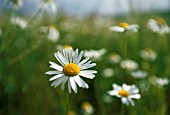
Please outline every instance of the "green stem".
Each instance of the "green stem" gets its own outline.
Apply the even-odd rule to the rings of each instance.
[[[67,94],[66,107],[66,115],[68,115],[69,105],[69,97],[70,95],[68,91],[67,90]]]
[[[125,104],[122,104],[121,109],[121,115],[124,115],[125,114],[124,105]]]

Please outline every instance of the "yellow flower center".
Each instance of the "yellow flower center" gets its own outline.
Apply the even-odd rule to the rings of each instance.
[[[128,23],[124,22],[120,23],[119,24],[120,27],[126,28],[130,25]]]
[[[124,97],[125,97],[129,96],[129,92],[128,92],[124,90],[121,90],[117,93],[120,95]]]
[[[21,1],[19,0],[15,0],[14,3],[18,5]]]
[[[64,49],[66,50],[70,50],[71,47],[73,49],[71,45],[64,45]]]
[[[162,18],[158,18],[157,21],[158,24],[162,25],[166,25],[166,21]]]
[[[57,27],[54,25],[49,25],[48,27],[50,28],[48,29],[57,30]]]
[[[71,63],[67,64],[64,66],[64,74],[68,76],[73,76],[78,75],[80,71],[80,68],[77,64]]]

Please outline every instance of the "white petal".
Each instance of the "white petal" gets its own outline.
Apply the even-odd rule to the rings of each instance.
[[[129,85],[123,84],[122,87],[124,90],[129,91],[131,88]]]
[[[83,60],[78,64],[80,66],[85,63],[90,59],[88,58],[87,58]]]
[[[49,63],[52,65],[50,67],[55,69],[59,71],[63,71],[63,67],[51,61]]]
[[[85,64],[79,68],[81,68],[81,70],[82,70],[94,67],[95,65],[96,67],[96,63],[92,63],[90,64],[86,64],[85,66]]]
[[[76,63],[77,65],[79,63],[82,57],[83,53],[83,52],[82,50],[78,56]]]
[[[83,87],[82,86],[80,79],[78,77],[80,76],[77,76],[73,77],[75,81],[78,85],[79,87]]]
[[[63,76],[65,74],[60,74],[56,75],[49,79],[49,81],[50,81],[54,80]]]
[[[68,52],[64,49],[63,48],[63,53],[65,58],[68,63],[69,63],[68,54]]]
[[[69,56],[70,62],[71,63],[72,63],[73,53],[72,48],[70,48]]]
[[[65,65],[63,61],[64,60],[62,60],[58,57],[58,53],[55,53],[54,55],[61,65],[64,66]]]
[[[141,97],[140,94],[132,94],[134,95],[130,95],[129,98],[137,99],[141,99],[139,98]]]
[[[71,86],[75,93],[77,93],[77,87],[73,77],[71,77],[70,80]]]
[[[123,104],[129,105],[129,102],[127,98],[123,97],[122,96],[121,100]]]
[[[70,94],[71,92],[71,88],[70,79],[68,79],[68,88]]]
[[[58,58],[59,56],[60,60],[62,60],[64,64],[67,64],[68,63],[67,59],[63,56],[64,55],[59,52],[57,52],[58,54]]]
[[[109,28],[111,32],[112,31],[119,32],[124,32],[125,30],[126,29],[118,26],[113,26]]]
[[[64,78],[63,80],[63,77],[62,77],[58,79],[53,82],[52,82],[51,86],[57,87],[62,81],[63,83]]]
[[[134,106],[135,105],[133,100],[130,98],[128,98],[128,99],[132,106]]]
[[[81,83],[82,88],[87,88],[85,89],[89,88],[88,84],[82,80],[79,76],[77,76],[77,80],[78,78]]]
[[[87,74],[83,73],[80,71],[79,75],[86,78],[92,79],[96,76],[93,74]]]
[[[62,90],[64,90],[64,86],[68,79],[68,77],[66,76],[62,78],[64,78],[64,79],[61,85]]]
[[[81,73],[88,74],[93,74],[98,72],[94,70],[84,70],[82,71],[81,72]]]
[[[78,54],[78,49],[76,49],[73,60],[73,63],[76,63],[77,62]]]
[[[50,75],[55,74],[59,74],[63,72],[57,71],[49,71],[44,74],[46,74]]]

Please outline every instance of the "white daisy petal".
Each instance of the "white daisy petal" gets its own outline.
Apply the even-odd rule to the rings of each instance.
[[[109,28],[111,32],[112,31],[119,32],[124,32],[125,30],[126,29],[118,26],[113,26]]]
[[[52,75],[55,74],[59,74],[63,72],[57,71],[49,71],[44,74]]]
[[[88,58],[87,58],[83,60],[78,64],[80,66],[85,63],[90,59]]]
[[[58,56],[58,53],[55,53],[54,55],[61,65],[64,67],[65,64],[63,63],[63,59],[62,61]]]
[[[123,97],[122,96],[121,100],[123,104],[129,105],[129,102],[127,98]]]
[[[70,77],[70,80],[71,86],[75,93],[77,93],[77,87],[73,77]]]
[[[93,74],[98,72],[94,70],[84,70],[82,71],[80,72],[82,73],[89,74]]]
[[[77,65],[79,63],[82,57],[83,53],[83,52],[82,50],[78,56],[76,63]]]
[[[87,88],[85,89],[89,88],[88,84],[82,80],[78,75],[77,77],[81,83],[82,84],[82,88]]]
[[[52,65],[50,67],[55,69],[59,71],[63,71],[63,67],[51,61],[49,63]]]
[[[64,49],[63,48],[63,53],[65,58],[68,63],[69,63],[68,54],[66,50]]]
[[[63,76],[65,74],[60,74],[56,75],[49,79],[49,81],[50,81],[54,80]]]
[[[89,74],[83,73],[80,71],[79,75],[86,78],[92,79],[96,76],[93,74]]]
[[[70,63],[72,63],[73,54],[72,49],[73,48],[70,48],[69,57]]]
[[[58,56],[60,59],[61,60],[65,63],[63,64],[67,64],[69,62],[65,59],[67,58],[64,58],[63,54],[60,53],[60,52],[56,52],[58,53]]]
[[[128,99],[132,106],[134,106],[135,105],[133,100],[130,98],[128,98]]]
[[[78,85],[80,87],[82,87],[81,80],[80,82],[79,76],[74,76],[76,77],[73,77],[75,81]]]
[[[70,78],[68,80],[68,87],[69,93],[73,92],[71,90]]]
[[[64,90],[64,86],[68,79],[69,78],[65,76],[64,78],[63,76],[64,79],[61,85],[62,90]]]
[[[52,82],[51,86],[57,87],[62,81],[63,83],[64,78],[63,80],[63,77],[62,77],[58,79],[53,82]]]
[[[130,95],[129,97],[135,99],[140,99],[141,95],[140,97],[140,94],[132,94],[134,95]]]
[[[76,49],[73,60],[73,63],[76,63],[78,56],[78,49]]]

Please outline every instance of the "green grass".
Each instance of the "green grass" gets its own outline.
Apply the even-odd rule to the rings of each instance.
[[[2,29],[3,33],[0,38],[2,43],[0,53],[0,114],[5,115],[49,115],[53,114],[58,115],[64,115],[66,112],[67,104],[67,88],[63,92],[60,87],[54,88],[50,87],[49,76],[44,73],[50,70],[48,62],[51,61],[57,62],[53,54],[56,52],[56,46],[70,44],[75,50],[76,48],[83,50],[106,48],[107,52],[100,61],[95,61],[97,65],[94,69],[98,71],[94,80],[84,79],[89,84],[90,88],[86,90],[79,88],[77,94],[71,93],[69,99],[69,110],[75,111],[79,115],[83,114],[82,111],[82,103],[86,101],[91,103],[95,110],[94,115],[119,115],[123,111],[120,109],[124,106],[124,115],[170,115],[170,101],[169,97],[170,93],[170,84],[161,88],[149,83],[150,76],[155,75],[159,77],[165,77],[170,78],[170,57],[169,50],[170,39],[169,34],[160,36],[160,35],[152,33],[146,26],[148,19],[153,18],[161,17],[167,20],[167,23],[170,24],[170,20],[169,12],[165,13],[144,14],[137,14],[116,18],[109,17],[112,23],[107,23],[108,20],[102,23],[98,23],[102,25],[97,27],[96,22],[97,18],[92,16],[81,20],[76,19],[76,18],[63,15],[58,15],[55,21],[52,23],[48,17],[45,17],[37,21],[36,18],[31,22],[26,30],[23,30],[9,23],[10,16],[1,16],[0,26]],[[140,88],[141,100],[135,100],[135,107],[129,106],[125,106],[122,104],[120,99],[115,97],[111,97],[112,102],[107,103],[102,100],[105,95],[109,96],[107,91],[112,89],[112,83],[116,83],[120,85],[124,83],[130,84],[134,84]],[[139,68],[148,72],[147,78],[141,80],[137,80],[133,78],[120,67],[119,64],[114,64],[109,61],[109,55],[113,52],[119,53],[122,59],[132,59],[139,63]],[[121,34],[109,31],[109,26],[117,24],[124,21],[126,22],[139,24],[140,28],[138,33],[134,33],[128,32],[124,34]],[[39,33],[39,27],[43,25],[47,25],[51,23],[57,26],[60,32],[60,40],[55,43],[49,42],[45,34]],[[140,52],[143,48],[154,48],[158,55],[157,59],[153,62],[144,61],[140,56]],[[108,78],[103,77],[102,70],[108,67],[113,68],[114,74],[112,77]],[[126,43],[126,52],[122,51],[121,45]],[[141,90],[140,85],[146,86],[147,90]],[[144,66],[145,63],[148,67]]]

